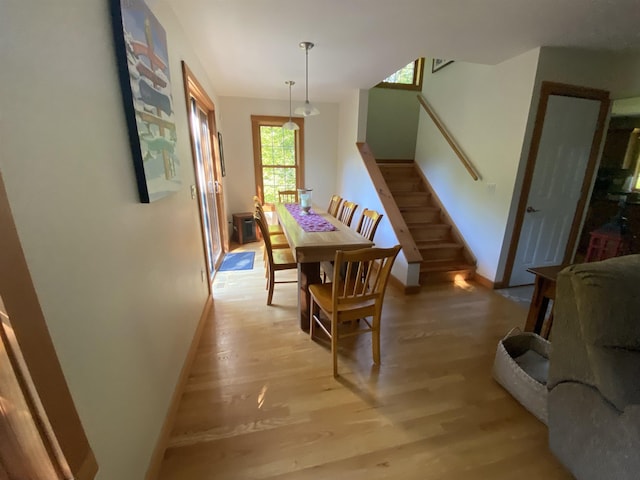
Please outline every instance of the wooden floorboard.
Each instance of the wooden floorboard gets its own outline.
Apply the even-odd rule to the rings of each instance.
[[[462,479],[572,479],[548,450],[546,427],[530,414],[493,380],[490,373],[498,340],[514,326],[524,326],[527,308],[477,284],[426,286],[416,295],[405,295],[390,287],[385,300],[381,340],[382,365],[372,365],[369,335],[348,338],[339,354],[339,380],[332,377],[331,357],[327,342],[313,341],[298,326],[295,284],[277,284],[272,307],[267,305],[263,264],[258,242],[240,248],[257,251],[253,271],[218,272],[214,285],[214,304],[180,406],[158,480],[251,479],[287,480]],[[296,279],[295,272],[277,272],[281,278]]]

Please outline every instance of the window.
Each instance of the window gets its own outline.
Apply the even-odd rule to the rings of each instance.
[[[300,129],[296,131],[283,129],[282,125],[289,119],[284,117],[274,117],[252,116],[252,129],[256,185],[256,191],[263,204],[269,205],[278,202],[278,191],[285,190],[294,190],[302,185],[304,177],[303,164],[303,131],[304,123],[303,119],[297,118],[291,119],[299,125]]]
[[[623,168],[631,168],[633,173],[633,178],[631,182],[632,190],[636,192],[640,191],[640,128],[634,128],[630,134],[623,164]]]
[[[424,58],[419,58],[399,70],[385,79],[376,86],[378,87],[415,90],[422,90],[422,83],[424,63]]]

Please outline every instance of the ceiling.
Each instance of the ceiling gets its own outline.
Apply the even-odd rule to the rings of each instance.
[[[312,102],[338,102],[349,91],[361,88],[368,89],[393,72],[420,56],[443,58],[485,64],[496,64],[539,46],[556,46],[611,50],[631,50],[640,52],[640,4],[636,0],[310,0],[146,0],[149,5],[162,2],[168,3],[195,49],[218,95],[276,99],[288,99],[286,80],[294,80],[293,97],[295,101],[304,101],[305,55],[298,43],[311,40],[316,45],[309,53],[309,97]]]

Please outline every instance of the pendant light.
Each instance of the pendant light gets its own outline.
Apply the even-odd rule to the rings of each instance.
[[[305,50],[306,60],[306,99],[304,105],[295,109],[295,113],[306,117],[316,115],[320,114],[319,110],[310,103],[308,97],[308,56],[309,50],[313,48],[314,44],[311,42],[300,42],[299,47]]]
[[[298,124],[292,121],[292,116],[291,109],[292,107],[291,92],[292,87],[295,83],[295,81],[287,81],[285,82],[289,87],[289,121],[283,124],[282,127],[287,130],[298,130],[299,128]]]

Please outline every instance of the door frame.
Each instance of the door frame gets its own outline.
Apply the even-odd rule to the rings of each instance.
[[[597,100],[601,102],[596,128],[593,138],[589,157],[581,189],[581,194],[576,206],[569,236],[563,257],[563,264],[568,264],[571,260],[578,240],[585,209],[590,195],[590,189],[601,149],[607,116],[609,112],[610,102],[609,91],[547,81],[543,81],[540,88],[540,97],[526,167],[518,204],[514,227],[512,234],[504,273],[501,280],[496,283],[496,288],[503,288],[509,285],[523,224],[541,138],[549,99],[551,95]]]
[[[229,236],[226,221],[222,183],[222,170],[220,158],[220,148],[215,117],[215,105],[186,63],[182,61],[182,65],[187,117],[194,172],[197,177],[196,145],[194,141],[194,134],[190,118],[191,107],[190,102],[191,95],[206,108],[209,122],[211,127],[209,132],[212,149],[214,178],[221,189],[216,194],[216,204],[218,223],[217,227],[221,244],[222,252],[215,265],[217,271],[224,256],[229,250]],[[208,278],[207,246],[206,230],[202,224],[204,213],[202,207],[198,201],[203,247],[203,252],[205,256],[205,264]],[[200,182],[196,182],[196,187],[200,196]],[[212,287],[210,278],[207,282],[210,293]]]

